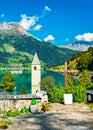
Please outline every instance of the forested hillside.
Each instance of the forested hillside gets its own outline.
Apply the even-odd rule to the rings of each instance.
[[[93,47],[89,47],[88,50],[89,51],[79,53],[75,55],[74,56],[73,58],[68,61],[69,63],[69,68],[71,69],[75,69],[84,70],[84,69],[93,71]]]
[[[71,51],[73,50],[58,47],[51,43],[42,41],[28,33],[17,23],[0,23],[0,66],[3,67],[9,66],[11,64],[22,64],[24,66],[31,65],[33,57],[36,51],[38,55],[41,62],[42,66],[46,66],[48,67],[54,65],[60,64],[64,62],[70,58],[75,54],[78,52],[76,51]]]

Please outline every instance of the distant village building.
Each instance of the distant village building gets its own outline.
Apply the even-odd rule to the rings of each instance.
[[[32,90],[32,94],[35,94],[37,92],[35,91],[40,91],[40,87],[41,77],[41,67],[39,59],[37,53],[35,53],[32,63],[32,69],[31,67],[32,72],[31,75],[32,73],[31,79],[32,83],[31,86]]]

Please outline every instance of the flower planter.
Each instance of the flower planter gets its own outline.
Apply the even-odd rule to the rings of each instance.
[[[64,104],[72,104],[73,100],[73,95],[71,94],[64,94]]]
[[[38,108],[39,110],[37,101],[34,97],[31,102],[30,109],[31,112],[34,113],[38,112]]]
[[[33,113],[39,112],[38,111],[38,104],[32,105],[31,103],[30,107],[30,111]]]

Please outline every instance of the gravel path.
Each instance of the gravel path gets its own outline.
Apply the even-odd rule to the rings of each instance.
[[[52,106],[50,110],[50,112],[46,113],[32,113],[28,115],[22,115],[11,119],[14,121],[14,124],[10,126],[9,126],[7,130],[93,130],[93,112],[89,109],[87,105],[82,104],[65,105],[59,104],[52,104]],[[80,109],[82,110],[78,110],[80,107],[82,108]],[[84,106],[82,107],[81,107],[82,105]],[[55,105],[55,109],[54,107]]]
[[[9,126],[8,130],[93,130],[93,112],[91,116],[91,113],[88,113],[87,115],[84,113],[76,112],[72,112],[70,113],[55,113],[39,114],[41,113],[37,114],[32,114],[24,116],[20,116],[16,118],[12,119],[14,120],[14,124],[11,126]]]

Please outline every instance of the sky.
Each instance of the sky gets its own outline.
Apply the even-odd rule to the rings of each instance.
[[[42,40],[54,43],[54,44],[59,46],[59,45],[72,43],[76,41],[81,41],[81,40],[90,42],[93,41],[93,0],[0,0],[0,22],[19,22],[21,26],[22,26],[29,32],[33,35],[41,40]]]

